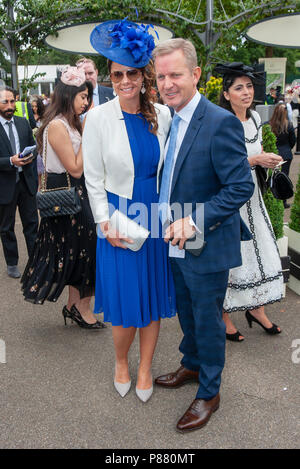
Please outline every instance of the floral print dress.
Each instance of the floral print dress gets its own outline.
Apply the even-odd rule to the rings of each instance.
[[[78,214],[73,215],[43,218],[40,223],[39,229],[33,252],[29,259],[21,280],[22,288],[25,299],[34,303],[41,304],[46,300],[56,302],[65,286],[69,285],[78,289],[81,298],[93,295],[95,286],[96,233],[95,225],[89,203],[83,175],[79,180],[70,176],[71,186],[77,186],[81,201],[82,209]],[[66,174],[48,173],[47,178],[47,188],[66,187]],[[82,138],[78,132],[70,128],[65,120],[62,119],[67,128],[76,154]]]

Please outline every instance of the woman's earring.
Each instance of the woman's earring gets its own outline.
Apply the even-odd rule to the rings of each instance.
[[[116,96],[117,95],[114,88],[113,89],[113,95]]]
[[[143,81],[141,91],[142,94],[145,94],[146,90],[144,83]]]

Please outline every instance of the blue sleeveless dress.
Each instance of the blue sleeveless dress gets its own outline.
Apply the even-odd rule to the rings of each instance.
[[[161,235],[161,227],[157,216],[152,217],[155,221],[151,227],[151,210],[157,213],[158,195],[156,191],[156,176],[160,152],[159,144],[156,136],[151,133],[148,128],[149,124],[142,115],[130,114],[123,112],[133,158],[135,174],[132,200],[122,198],[113,193],[107,192],[108,201],[110,205],[110,217],[115,209],[118,209],[134,220],[138,216],[141,224],[151,231],[150,235],[140,250],[135,252],[130,250],[111,246],[103,236],[98,236],[97,245],[96,285],[95,294],[95,313],[104,312],[104,322],[111,322],[113,326],[134,327],[139,328],[147,326],[151,321],[156,321],[162,318],[175,316],[176,312],[175,292],[171,270],[168,259],[168,246],[164,241]],[[144,204],[143,209],[139,210],[139,203]],[[153,237],[156,233],[160,231],[159,236]]]

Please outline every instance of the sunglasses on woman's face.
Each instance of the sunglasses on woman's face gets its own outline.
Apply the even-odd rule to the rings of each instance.
[[[122,81],[125,74],[130,81],[136,81],[142,74],[141,70],[137,69],[129,69],[125,71],[114,71],[110,73],[110,77],[112,82],[114,83],[118,83]]]

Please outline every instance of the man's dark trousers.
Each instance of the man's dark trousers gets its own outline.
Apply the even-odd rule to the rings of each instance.
[[[16,236],[14,231],[16,212],[16,208],[18,207],[21,220],[28,253],[29,256],[33,249],[38,228],[38,219],[36,203],[36,196],[29,193],[24,179],[24,175],[21,171],[19,174],[19,180],[15,185],[14,195],[12,201],[8,204],[0,205],[0,230],[3,249],[5,259],[8,266],[14,266],[18,264],[19,255]]]
[[[38,217],[36,205],[36,194],[38,185],[38,181],[36,159],[27,165],[22,166],[22,171],[11,164],[10,158],[14,155],[15,151],[2,125],[0,125],[0,233],[6,262],[8,266],[18,265],[18,250],[16,237],[14,232],[14,228],[16,213],[16,208],[18,207],[23,227],[23,231],[27,245],[28,253],[31,254],[35,240],[38,227]],[[21,151],[27,146],[35,145],[35,141],[30,127],[28,122],[25,118],[14,116],[13,120],[18,134],[19,142],[19,146]]]
[[[222,308],[227,287],[229,270],[208,274],[204,274],[193,272],[190,267],[180,259],[172,258],[171,263],[176,292],[177,309],[179,320],[184,336],[179,348],[183,356],[181,363],[187,369],[199,372],[199,386],[196,398],[210,400],[219,392],[221,377],[225,362],[225,354],[226,328],[222,316]]]

